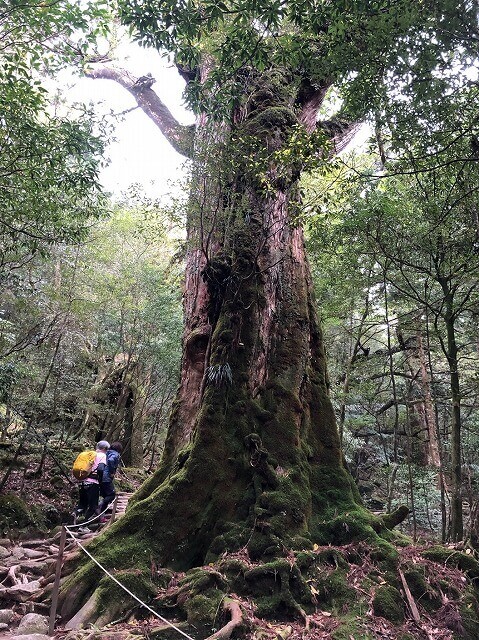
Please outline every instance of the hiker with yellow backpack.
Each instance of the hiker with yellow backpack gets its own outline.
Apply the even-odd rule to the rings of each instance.
[[[78,455],[73,465],[72,474],[79,482],[79,501],[77,509],[77,515],[82,515],[86,521],[94,515],[97,510],[100,492],[100,483],[102,479],[102,472],[106,463],[106,452],[110,448],[110,444],[104,440],[100,440],[96,446],[96,451],[84,451]]]

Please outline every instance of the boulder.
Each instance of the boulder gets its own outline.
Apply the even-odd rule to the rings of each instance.
[[[0,597],[6,599],[13,600],[19,602],[24,602],[28,600],[33,594],[41,588],[39,580],[36,580],[28,583],[16,585],[8,588],[0,589]]]
[[[9,609],[0,609],[0,623],[4,623],[8,624],[12,621],[14,614],[13,610]]]
[[[0,632],[3,631],[7,631],[9,629],[9,625],[6,623],[1,623],[0,621]]]
[[[45,556],[45,553],[41,551],[28,548],[23,549],[25,557],[29,559],[37,559]]]
[[[20,635],[35,634],[48,634],[48,621],[46,617],[42,615],[35,613],[27,613],[21,620],[18,628],[16,632]]]
[[[11,554],[10,550],[9,550],[3,546],[0,546],[0,559],[2,559],[10,556]]]
[[[20,569],[23,573],[30,572],[35,575],[39,575],[43,576],[47,573],[49,569],[49,565],[44,561],[41,562],[37,561],[21,561],[20,565]]]

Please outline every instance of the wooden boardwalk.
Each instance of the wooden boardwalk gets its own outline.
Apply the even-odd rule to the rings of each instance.
[[[130,497],[134,494],[131,492],[124,492],[118,491],[114,500],[111,513],[110,522],[114,521],[123,515],[125,513]]]

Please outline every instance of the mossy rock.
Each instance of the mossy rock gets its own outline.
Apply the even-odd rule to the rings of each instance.
[[[356,599],[356,592],[348,585],[345,571],[338,570],[334,570],[315,578],[314,587],[318,593],[317,598],[323,603],[340,611],[343,605]]]
[[[411,592],[417,603],[425,608],[429,612],[438,610],[441,606],[442,603],[440,594],[433,590],[426,580],[423,572],[418,568],[411,567],[404,571],[404,576]]]
[[[30,510],[22,499],[12,494],[6,494],[0,497],[0,528],[7,529],[19,529],[34,524],[34,522],[30,514]]]
[[[221,602],[225,594],[218,590],[210,589],[204,594],[197,594],[187,600],[185,604],[185,609],[188,623],[194,627],[199,628],[210,628],[214,626],[220,609]]]
[[[383,570],[396,571],[399,555],[397,549],[391,544],[385,540],[379,538],[372,544],[371,559],[374,561],[378,562]]]
[[[375,616],[383,617],[395,624],[401,624],[404,620],[404,610],[402,597],[399,591],[395,588],[389,585],[384,585],[377,589],[373,599],[373,611]]]
[[[354,541],[365,540],[378,540],[377,535],[370,525],[362,510],[354,510],[336,517],[328,522],[322,524],[318,531],[318,537],[317,539],[319,544],[327,544],[332,542],[335,545],[345,545]]]
[[[472,579],[476,579],[479,578],[479,562],[472,556],[463,552],[446,548],[440,546],[436,546],[422,552],[424,558],[438,562],[446,566],[454,566],[463,571]]]
[[[460,609],[460,613],[464,630],[464,634],[460,636],[462,639],[469,640],[477,640],[479,637],[479,605],[478,601],[471,591],[467,590],[463,598]]]

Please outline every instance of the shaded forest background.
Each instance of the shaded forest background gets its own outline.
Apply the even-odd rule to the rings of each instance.
[[[185,202],[153,203],[135,188],[118,203],[102,194],[98,176],[107,132],[85,107],[68,107],[43,88],[41,77],[58,69],[58,53],[47,59],[44,46],[59,25],[71,37],[79,28],[88,32],[82,13],[70,7],[53,26],[40,24],[43,35],[32,49],[28,36],[33,24],[17,29],[12,40],[8,27],[15,15],[1,14],[4,69],[2,73],[2,156],[0,174],[3,203],[1,237],[0,364],[0,502],[11,505],[12,495],[43,506],[31,515],[3,508],[0,524],[6,533],[19,524],[49,526],[59,524],[72,507],[75,487],[69,482],[69,469],[76,452],[102,438],[125,442],[124,463],[145,475],[154,469],[161,455],[167,420],[178,382],[182,326],[181,295],[184,243],[181,230]],[[450,539],[450,486],[459,471],[466,536],[475,539],[478,509],[478,291],[479,260],[477,86],[471,60],[459,88],[431,119],[411,125],[398,106],[377,113],[368,123],[371,135],[369,148],[349,149],[330,163],[313,167],[302,183],[304,209],[297,214],[306,230],[319,314],[323,323],[329,366],[330,387],[347,462],[365,502],[372,510],[389,512],[405,502],[412,511],[402,528],[416,538]],[[62,52],[62,63],[75,61],[78,51]],[[432,101],[438,88],[431,82],[427,90]],[[299,139],[289,153],[301,153]],[[453,464],[459,450],[460,470]],[[341,100],[332,93],[330,105]]]
[[[347,462],[367,506],[378,512],[390,512],[405,502],[412,510],[402,529],[416,538],[449,540],[452,390],[448,360],[447,292],[441,286],[437,266],[442,268],[451,290],[460,384],[463,497],[466,536],[474,538],[478,506],[478,369],[477,287],[479,266],[476,190],[466,173],[475,168],[464,163],[438,169],[434,165],[418,174],[406,159],[393,159],[391,176],[386,175],[374,140],[369,151],[353,149],[340,157],[325,174],[310,174],[304,184],[305,212],[301,214],[306,225],[318,306],[323,323],[329,366],[330,386]],[[182,326],[181,295],[183,244],[179,203],[160,205],[135,190],[120,203],[105,202],[99,219],[86,218],[82,240],[51,237],[35,250],[19,242],[2,264],[2,305],[0,325],[1,502],[9,506],[12,494],[42,509],[1,511],[4,533],[19,525],[52,526],[64,520],[73,504],[75,489],[68,476],[75,453],[102,438],[125,441],[124,465],[141,470],[140,475],[127,471],[137,481],[153,470],[161,455],[169,411],[177,387]],[[2,242],[6,247],[11,231],[4,224]]]

